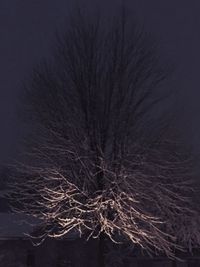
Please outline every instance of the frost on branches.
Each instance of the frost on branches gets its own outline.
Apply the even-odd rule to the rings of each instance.
[[[173,251],[180,246],[178,233],[185,227],[183,222],[199,216],[192,207],[191,196],[192,190],[190,168],[191,162],[189,156],[168,136],[166,128],[168,118],[163,118],[163,106],[166,106],[166,93],[160,84],[165,78],[165,71],[161,67],[153,44],[135,25],[128,21],[124,12],[119,19],[114,19],[110,26],[105,28],[98,20],[91,22],[80,13],[72,19],[63,37],[59,37],[56,52],[52,62],[46,62],[34,70],[32,79],[24,91],[25,113],[31,125],[31,134],[26,137],[21,156],[17,164],[13,165],[13,179],[10,196],[14,212],[23,212],[41,219],[42,223],[40,241],[48,237],[62,237],[71,232],[78,232],[86,238],[97,238],[103,233],[114,242],[129,241],[140,246],[151,253],[163,253],[173,258]],[[192,235],[193,244],[199,242],[199,228]],[[159,110],[160,117],[155,119],[155,105]],[[188,236],[184,242],[190,242],[191,236]]]

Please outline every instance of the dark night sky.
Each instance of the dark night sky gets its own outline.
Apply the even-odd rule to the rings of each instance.
[[[16,118],[16,104],[17,96],[20,91],[21,82],[28,76],[33,66],[51,52],[55,30],[62,26],[69,9],[74,1],[62,0],[55,1],[51,0],[0,0],[0,33],[1,37],[0,46],[0,80],[1,84],[0,97],[0,123],[1,127],[0,138],[0,157],[5,159],[5,154],[8,155],[10,150],[16,143],[16,137],[19,130],[19,125]],[[187,1],[189,0],[170,0],[166,1],[154,0],[141,0],[133,1],[124,1],[129,6],[130,14],[135,13],[144,25],[146,29],[154,34],[155,38],[161,45],[175,66],[174,78],[170,81],[170,85],[179,92],[177,100],[177,106],[183,122],[184,131],[188,139],[195,147],[196,151],[200,151],[200,140],[199,142],[200,128],[199,118],[200,108],[199,102],[200,94],[200,5],[199,0]],[[103,7],[104,11],[112,12],[120,1],[96,1],[96,5],[100,3]],[[95,1],[83,1],[78,1],[83,5],[88,4],[88,7],[93,8]]]

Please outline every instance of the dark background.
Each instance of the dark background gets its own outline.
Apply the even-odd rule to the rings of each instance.
[[[50,55],[52,50],[55,37],[54,35],[56,30],[63,26],[66,18],[75,1],[63,0],[0,0],[0,86],[0,123],[1,127],[0,136],[0,158],[1,162],[11,156],[17,143],[18,137],[22,129],[16,114],[16,106],[19,96],[22,82],[27,79],[34,65],[41,61],[44,57]],[[187,1],[189,0],[170,0],[166,1],[154,0],[129,0],[124,2],[132,16],[136,16],[140,23],[144,25],[146,30],[151,32],[161,47],[161,49],[171,62],[175,68],[174,73],[167,85],[177,91],[176,100],[176,112],[179,119],[179,125],[187,143],[192,145],[193,151],[199,154],[200,150],[200,126],[199,121],[200,107],[199,103],[200,93],[200,15],[200,4],[199,0]],[[99,9],[108,14],[116,9],[122,1],[92,1],[81,0],[79,4],[92,12],[95,8]]]

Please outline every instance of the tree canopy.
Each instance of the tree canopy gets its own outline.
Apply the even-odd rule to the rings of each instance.
[[[34,69],[31,80],[26,86],[24,92],[25,114],[31,124],[31,135],[26,138],[20,160],[14,167],[11,195],[13,210],[35,216],[43,220],[43,225],[41,239],[64,236],[71,231],[76,231],[88,238],[97,238],[103,234],[114,242],[130,241],[153,253],[162,252],[172,257],[174,248],[179,248],[180,242],[177,232],[192,216],[197,217],[196,211],[192,208],[191,191],[190,157],[169,134],[166,127],[168,119],[162,116],[154,117],[155,107],[159,107],[156,114],[162,113],[161,105],[170,91],[162,90],[161,83],[165,81],[167,71],[161,63],[154,43],[149,36],[127,17],[124,11],[105,28],[99,18],[92,22],[79,11],[70,21],[64,34],[58,37],[56,51],[53,60],[44,62]],[[199,234],[197,230],[192,237],[186,238],[186,242],[197,242]]]

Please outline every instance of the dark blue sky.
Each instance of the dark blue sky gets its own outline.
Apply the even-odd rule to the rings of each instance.
[[[74,1],[62,0],[28,0],[0,0],[0,7],[0,81],[1,85],[0,94],[0,123],[1,127],[0,138],[0,157],[3,159],[5,154],[9,154],[10,149],[16,142],[16,137],[19,130],[18,123],[16,117],[16,105],[17,95],[19,94],[22,81],[27,78],[33,66],[37,63],[44,57],[49,55],[52,51],[55,30],[61,27]],[[169,85],[178,91],[177,104],[177,109],[182,120],[184,131],[190,142],[195,146],[197,151],[200,151],[200,125],[199,121],[200,107],[199,102],[200,94],[200,0],[187,1],[189,0],[170,0],[166,1],[154,0],[131,0],[129,1],[124,1],[128,6],[131,14],[135,14],[145,26],[146,30],[152,32],[158,42],[162,47],[163,51],[175,66],[174,78],[169,81]],[[90,1],[82,0],[80,5],[87,6],[91,11],[95,5],[103,7],[104,12],[108,13],[115,9],[120,1]]]

